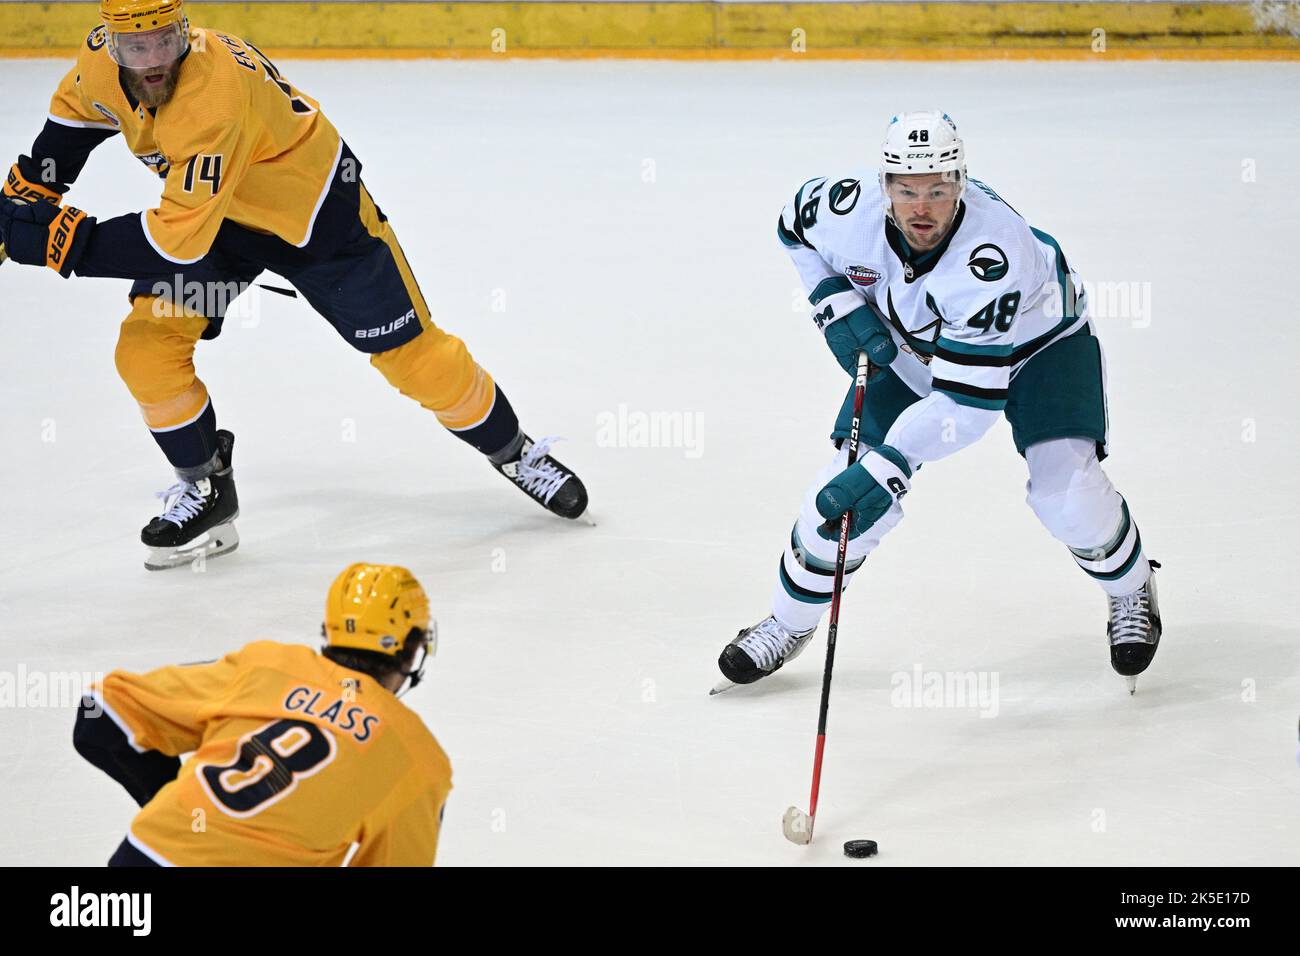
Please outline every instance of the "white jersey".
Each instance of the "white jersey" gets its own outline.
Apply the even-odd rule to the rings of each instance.
[[[777,232],[805,283],[819,329],[867,303],[875,309],[901,351],[891,368],[909,387],[927,399],[902,415],[886,439],[914,464],[943,456],[978,439],[1005,406],[1010,378],[1034,352],[1088,324],[1081,286],[1053,237],[1033,228],[989,187],[970,179],[949,232],[937,248],[921,254],[911,250],[901,232],[887,218],[874,171],[859,171],[842,178],[816,178],[804,184],[781,215]],[[953,404],[962,409],[958,440],[940,438],[945,420],[951,425]]]

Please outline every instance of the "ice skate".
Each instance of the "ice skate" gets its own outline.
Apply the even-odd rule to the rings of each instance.
[[[718,694],[740,684],[751,684],[772,673],[799,655],[808,644],[816,631],[815,627],[803,633],[793,633],[780,624],[772,615],[759,623],[741,631],[723,650],[717,662],[724,678],[709,694]]]
[[[536,443],[525,434],[518,454],[503,463],[492,462],[494,468],[510,480],[532,499],[556,515],[569,519],[576,519],[585,515],[589,503],[585,486],[575,473],[549,454],[550,445],[560,439],[549,435]],[[588,523],[592,523],[590,516],[586,516]]]
[[[1157,650],[1162,631],[1154,574],[1159,563],[1151,561],[1152,573],[1144,585],[1129,595],[1109,598],[1109,619],[1107,632],[1110,645],[1111,662],[1114,670],[1126,679],[1130,694],[1135,693],[1137,676],[1149,666]]]
[[[240,542],[233,523],[239,512],[232,467],[233,433],[221,429],[217,433],[219,470],[194,482],[182,481],[157,494],[166,501],[166,510],[142,530],[141,539],[150,549],[144,565],[149,570],[164,570],[189,564],[197,559],[217,556],[235,550]]]

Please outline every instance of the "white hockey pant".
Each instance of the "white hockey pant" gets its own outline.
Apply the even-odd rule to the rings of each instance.
[[[1129,594],[1145,583],[1150,572],[1137,529],[1124,501],[1103,472],[1092,439],[1063,438],[1041,442],[1025,450],[1029,474],[1027,502],[1050,533],[1069,548],[1076,563],[1110,595]],[[816,530],[825,522],[815,508],[816,494],[848,464],[846,446],[818,473],[803,497],[800,513],[782,555],[773,600],[773,614],[786,628],[800,633],[816,626],[830,606],[838,540],[822,538]],[[874,525],[848,543],[845,584],[886,533],[898,524],[904,513],[897,502]]]

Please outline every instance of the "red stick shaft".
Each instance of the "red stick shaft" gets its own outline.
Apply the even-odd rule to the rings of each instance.
[[[841,593],[843,587],[849,535],[854,513],[849,511],[842,515],[837,553],[825,666],[822,687],[810,801],[810,842],[817,809],[824,752],[832,673],[837,636]],[[848,466],[855,464],[858,456],[860,425],[864,403],[869,364],[865,352],[859,352],[855,382],[854,407],[848,450]]]
[[[821,768],[824,750],[825,734],[819,732],[816,741],[812,789],[810,800],[810,819],[815,819],[818,801]]]

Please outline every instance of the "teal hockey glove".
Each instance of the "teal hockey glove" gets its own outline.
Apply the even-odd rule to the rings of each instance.
[[[854,511],[850,537],[856,537],[876,523],[910,488],[911,470],[904,457],[896,449],[883,444],[869,452],[834,478],[816,496],[816,508],[826,522],[818,528],[819,535],[828,540],[838,540],[841,516],[848,510]]]

